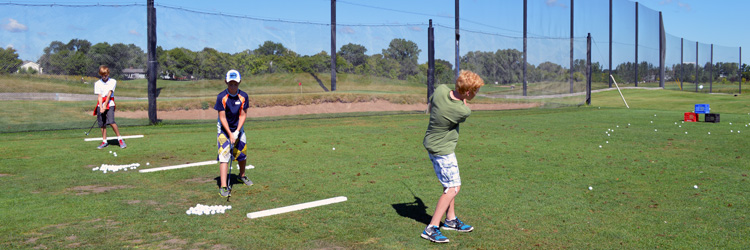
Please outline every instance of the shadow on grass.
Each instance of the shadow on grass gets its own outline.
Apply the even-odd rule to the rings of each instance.
[[[400,216],[413,219],[418,222],[428,225],[433,217],[428,215],[426,210],[427,208],[420,197],[414,196],[415,202],[404,203],[392,204],[392,206]]]
[[[231,174],[229,178],[229,184],[233,186],[234,185],[240,183],[239,180],[236,180],[240,177],[239,176],[235,174]],[[213,179],[217,182],[216,183],[217,187],[221,187],[221,183],[220,176],[218,176]]]

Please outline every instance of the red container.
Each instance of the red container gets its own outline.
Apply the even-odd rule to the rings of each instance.
[[[685,113],[684,114],[684,121],[687,122],[696,122],[698,121],[698,117],[696,113],[692,112],[687,112]]]

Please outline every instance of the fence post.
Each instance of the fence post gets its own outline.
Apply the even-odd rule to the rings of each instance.
[[[612,75],[612,55],[613,47],[612,49],[613,41],[612,43],[613,31],[613,25],[612,27],[613,19],[613,12],[612,1],[614,0],[609,0],[609,70],[608,70],[610,76]],[[612,86],[613,80],[612,82],[612,77],[609,77],[608,78],[608,82],[609,86],[607,87],[611,88]]]
[[[574,67],[574,0],[570,0],[570,50],[570,59],[569,76],[569,80],[570,86],[569,93],[573,93],[574,91],[574,75],[573,71]]]
[[[638,17],[638,9],[639,5],[638,2],[635,2],[635,69],[634,73],[635,81],[635,87],[638,87],[639,78],[638,77],[638,70],[639,66],[638,57],[638,22],[639,24]]]
[[[659,33],[659,41],[660,65],[659,78],[660,78],[659,82],[660,86],[663,90],[665,87],[665,70],[666,42],[665,33],[663,23],[662,13],[660,10],[659,15],[659,24],[660,28]]]
[[[587,74],[586,95],[586,104],[589,105],[591,104],[591,70],[592,72],[591,65],[591,35],[589,32],[587,35],[587,57],[586,70]]]
[[[434,73],[435,69],[434,48],[434,29],[432,25],[432,19],[429,20],[428,35],[428,61],[427,84],[427,99],[426,103],[430,104],[430,98],[434,91]]]
[[[523,67],[522,65],[523,73],[523,96],[527,96],[527,0],[524,0],[523,3],[523,58]]]
[[[336,49],[337,51],[336,44],[336,0],[331,0],[331,91],[336,91],[336,82],[337,78],[336,73],[336,61],[337,63],[336,54]]]
[[[742,56],[741,47],[739,47],[739,72],[740,70],[739,75],[739,94],[743,93],[742,92],[743,73],[742,71],[744,67],[742,65]]]
[[[459,0],[455,0],[455,79],[457,80],[459,76],[460,68],[460,59],[459,46],[460,38],[459,27],[460,23],[459,18]]]
[[[695,70],[695,81],[694,79],[695,85],[695,92],[698,92],[698,84],[699,86],[698,79],[698,69],[699,59],[698,61],[699,55],[699,42],[696,41],[696,50],[695,48],[696,53]]]
[[[684,74],[684,51],[684,38],[681,38],[681,45],[680,54],[681,58],[680,63],[680,89],[681,91],[684,90],[683,88]]]
[[[710,55],[711,57],[710,62],[710,66],[709,83],[709,93],[712,93],[713,72],[713,44],[711,44],[710,50],[711,48]]]
[[[157,70],[158,63],[156,53],[156,44],[157,40],[156,35],[156,11],[154,7],[154,0],[147,0],[147,42],[148,78],[148,115],[150,124],[152,125],[158,123],[157,114],[157,104],[156,100],[157,96],[156,94],[157,90],[156,85]]]

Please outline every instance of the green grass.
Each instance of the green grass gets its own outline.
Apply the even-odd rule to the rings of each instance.
[[[720,109],[721,123],[682,123],[681,103],[692,98],[660,93],[666,91],[625,90],[624,94],[633,108],[623,109],[616,90],[597,95],[593,106],[509,111],[475,111],[464,125],[457,151],[463,185],[456,202],[459,216],[477,229],[469,234],[446,232],[452,243],[436,245],[418,237],[442,192],[421,142],[428,118],[425,114],[332,117],[306,116],[299,119],[252,120],[247,123],[250,163],[257,168],[247,171],[255,186],[236,186],[230,203],[217,195],[217,166],[206,166],[149,173],[130,171],[104,174],[91,169],[102,164],[141,163],[140,169],[215,159],[215,125],[203,124],[122,127],[124,135],[145,134],[145,138],[128,140],[128,149],[95,150],[96,142],[83,142],[80,130],[66,130],[0,134],[0,186],[5,194],[0,197],[0,248],[75,248],[104,249],[123,248],[312,249],[341,247],[355,249],[518,249],[601,248],[740,249],[749,245],[748,234],[750,155],[747,154],[750,116],[735,99],[711,99],[712,110]],[[333,197],[348,196],[347,202],[252,220],[245,213]],[[234,206],[226,214],[207,216],[186,215],[185,210],[197,204]],[[737,108],[735,112],[723,112],[724,107]],[[713,95],[700,95],[707,98],[721,98]]]

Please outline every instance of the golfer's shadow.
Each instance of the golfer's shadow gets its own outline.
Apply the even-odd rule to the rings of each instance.
[[[238,183],[238,180],[237,182],[238,175],[234,174],[231,174],[229,178],[230,185],[233,185]],[[214,179],[216,183],[217,187],[221,187],[221,181],[220,176],[218,176],[214,178]]]
[[[432,218],[429,214],[428,216],[426,209],[427,209],[421,198],[414,196],[415,202],[404,203],[392,204],[392,206],[400,216],[413,219],[418,222],[428,225]]]

